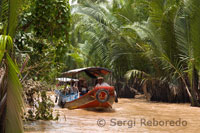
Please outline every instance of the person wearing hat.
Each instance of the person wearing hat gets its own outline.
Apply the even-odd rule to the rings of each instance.
[[[108,83],[104,82],[104,78],[103,77],[99,77],[97,78],[98,84],[97,82],[96,87],[103,86],[110,86]]]

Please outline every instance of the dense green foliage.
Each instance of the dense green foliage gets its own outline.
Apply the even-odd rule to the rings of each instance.
[[[200,99],[198,86],[199,60],[199,32],[198,6],[198,0],[185,1],[169,0],[155,0],[151,1],[145,0],[140,1],[128,0],[120,1],[122,0],[113,0],[112,3],[108,2],[104,2],[102,3],[87,1],[79,3],[73,6],[72,11],[74,11],[72,15],[72,20],[79,18],[83,21],[75,23],[75,27],[73,34],[77,34],[78,40],[71,42],[78,48],[79,48],[85,57],[90,56],[90,57],[83,61],[90,62],[85,65],[93,65],[109,67],[114,71],[114,76],[116,80],[118,79],[122,80],[125,74],[127,78],[136,77],[151,81],[155,80],[167,83],[169,87],[171,86],[184,87],[190,99],[192,105],[199,106],[198,100]]]
[[[38,0],[32,1],[26,0],[23,5],[21,0],[1,0],[0,3],[0,75],[0,103],[1,107],[0,114],[0,132],[23,132],[23,126],[22,121],[23,113],[22,90],[21,84],[19,78],[25,78],[21,76],[21,72],[35,79],[43,79],[49,80],[53,79],[58,72],[61,72],[64,67],[65,60],[65,55],[69,41],[70,12],[70,8],[68,0],[53,0],[45,1],[47,0],[39,1]],[[26,55],[30,56],[30,59],[28,63],[28,68],[24,69],[26,64],[22,62]],[[17,66],[22,67],[20,72]],[[39,115],[41,113],[37,113],[40,120]]]
[[[79,18],[83,20],[76,23],[74,23],[76,28],[73,33],[78,36],[78,40],[73,39],[72,45],[79,47],[83,54],[81,55],[84,57],[85,65],[90,66],[102,66],[111,68],[114,72],[116,78],[120,78],[124,77],[125,72],[129,70],[134,66],[139,68],[141,67],[145,68],[141,65],[146,59],[139,55],[142,51],[137,47],[137,43],[141,40],[135,31],[127,29],[128,25],[138,21],[140,22],[145,21],[148,17],[148,12],[140,12],[141,16],[146,16],[136,20],[132,19],[131,16],[137,16],[139,10],[143,10],[141,9],[148,10],[143,7],[148,7],[148,3],[143,2],[145,6],[138,6],[141,8],[136,11],[130,5],[134,5],[134,1],[129,1],[129,4],[123,3],[116,1],[112,4],[108,3],[101,4],[99,5],[92,3],[87,2],[80,4],[75,5],[72,9],[74,11],[72,15],[72,20]],[[139,58],[132,58],[136,56]],[[123,16],[124,13],[127,16]],[[126,65],[123,63],[126,62]]]
[[[26,8],[23,9],[20,16],[20,24],[16,38],[16,44],[18,57],[19,61],[23,60],[25,55],[28,54],[30,58],[27,68],[23,72],[24,74],[28,74],[28,77],[32,77],[36,80],[42,80],[53,81],[60,71],[61,72],[65,68],[66,56],[66,52],[68,51],[69,39],[69,28],[71,19],[70,18],[70,6],[68,0],[43,0],[41,1],[37,0],[32,1],[27,1]]]

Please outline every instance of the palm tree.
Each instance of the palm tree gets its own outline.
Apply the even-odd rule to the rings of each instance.
[[[198,2],[185,2],[174,0],[154,0],[149,3],[149,7],[151,12],[147,22],[139,21],[141,23],[135,23],[139,20],[132,18],[134,11],[130,5],[134,5],[129,0],[128,5],[122,1],[114,0],[114,7],[106,6],[109,8],[105,9],[106,5],[98,5],[86,3],[80,4],[77,12],[86,15],[87,19],[92,19],[88,25],[90,25],[86,31],[87,37],[91,38],[93,39],[86,39],[89,40],[85,46],[93,49],[93,54],[96,54],[104,58],[97,58],[102,60],[101,65],[107,65],[114,70],[115,78],[123,77],[124,73],[128,71],[127,76],[131,77],[132,74],[145,76],[147,80],[157,79],[163,81],[169,85],[173,85],[178,86],[183,85],[190,99],[192,105],[198,105],[196,95],[198,95],[197,87],[198,85],[198,63],[197,58],[199,57],[196,51],[191,53],[190,50],[197,49],[197,43],[193,43],[192,48],[188,47],[189,43],[185,42],[185,43],[182,42],[185,34],[181,36],[180,32],[186,31],[182,29],[179,29],[187,27],[180,22],[179,21],[182,16],[179,15],[183,8],[187,7],[189,9],[185,9],[187,14],[196,13],[198,8],[194,6]],[[189,48],[185,50],[193,56],[189,59],[183,52],[182,48]],[[193,80],[188,84],[188,77],[193,77],[196,82]],[[193,27],[198,21],[195,19],[192,26]],[[190,59],[194,59],[194,54],[196,58],[195,63]],[[193,84],[192,86],[197,89],[192,89],[190,84]],[[193,76],[186,76],[188,75],[193,73]],[[193,35],[195,30],[193,29]],[[188,45],[183,46],[186,43]],[[106,51],[105,53],[104,47]]]
[[[140,26],[151,40],[149,44],[148,49],[146,49],[146,55],[157,65],[153,67],[155,74],[150,73],[146,74],[145,72],[138,70],[133,70],[128,72],[127,74],[129,77],[133,74],[136,75],[139,73],[144,75],[148,75],[146,79],[151,79],[154,77],[160,79],[164,79],[171,84],[178,85],[183,84],[186,91],[189,97],[192,106],[199,106],[198,98],[199,98],[198,82],[199,60],[198,41],[199,43],[199,32],[198,34],[199,24],[198,15],[199,9],[195,6],[199,4],[197,0],[187,1],[181,2],[183,1],[161,0],[155,0],[150,3],[151,11],[150,16],[146,25]],[[188,77],[191,80],[188,83]]]
[[[21,86],[18,76],[19,72],[18,68],[12,58],[14,57],[13,54],[13,43],[12,38],[14,37],[15,31],[17,24],[17,20],[19,8],[21,4],[21,0],[1,0],[0,5],[0,24],[3,25],[1,30],[0,33],[0,51],[1,49],[0,56],[0,65],[1,69],[0,86],[0,123],[1,123],[0,127],[0,131],[3,132],[9,132],[7,133],[16,132],[23,132],[23,126],[22,122],[23,110],[22,93]]]
[[[84,49],[80,49],[83,51],[85,50],[85,54],[90,56],[95,55],[99,58],[92,58],[93,62],[98,62],[94,65],[106,66],[113,69],[115,78],[121,80],[127,71],[126,77],[130,77],[135,76],[141,79],[141,76],[147,80],[156,80],[156,82],[161,82],[161,85],[165,84],[167,89],[173,89],[169,86],[176,86],[176,88],[180,90],[181,96],[185,91],[190,99],[191,105],[198,106],[198,99],[200,96],[198,89],[199,56],[198,47],[198,35],[195,29],[198,29],[198,23],[197,15],[198,9],[195,5],[199,5],[196,0],[189,1],[165,0],[155,0],[150,2],[144,1],[137,2],[131,0],[127,2],[118,0],[113,0],[113,6],[110,6],[104,3],[99,5],[82,2],[75,7],[75,14],[79,14],[83,20],[80,30],[82,34],[79,34]],[[139,4],[146,5],[141,9],[145,10],[144,17],[140,19],[133,17],[137,11],[133,8],[136,4],[141,5]],[[148,18],[148,13],[146,9],[151,11]],[[181,90],[183,86],[186,90]],[[197,17],[190,17],[192,16],[197,16]]]
[[[144,62],[147,62],[147,58],[143,56],[140,44],[144,45],[141,39],[135,31],[127,27],[135,22],[141,21],[142,19],[135,20],[130,17],[135,14],[134,8],[129,5],[135,3],[130,0],[128,4],[119,2],[116,7],[114,2],[113,6],[105,3],[97,5],[97,4],[85,2],[71,7],[73,12],[72,16],[77,15],[81,16],[76,26],[76,31],[78,28],[79,34],[80,40],[82,40],[78,43],[81,47],[80,51],[81,50],[86,58],[84,58],[87,63],[85,64],[86,66],[91,65],[107,67],[113,69],[113,75],[117,82],[125,81],[124,76],[125,73],[132,68],[141,69],[148,72],[148,63],[144,64]],[[123,8],[119,8],[123,6]]]
[[[141,49],[139,49],[137,44],[140,40],[139,36],[134,32],[124,27],[128,20],[129,24],[132,23],[129,16],[121,16],[127,13],[127,11],[122,12],[126,7],[130,14],[133,8],[128,4],[120,11],[116,6],[113,14],[113,8],[108,4],[96,5],[98,4],[92,4],[85,2],[86,3],[79,4],[73,7],[75,11],[73,12],[76,14],[81,14],[85,17],[82,17],[82,27],[85,27],[81,29],[83,34],[81,34],[82,40],[87,40],[87,43],[82,42],[83,45],[89,55],[94,55],[96,59],[95,59],[96,65],[98,65],[113,68],[111,69],[115,70],[116,77],[123,77],[126,71],[131,68],[133,64],[137,67],[137,64],[141,64],[145,59],[140,56]],[[139,58],[132,58],[136,56]],[[142,65],[138,65],[139,68]],[[128,2],[131,3],[131,1]],[[126,65],[123,64],[126,63]],[[81,20],[79,23],[80,24]],[[79,29],[80,32],[80,28]]]
[[[190,90],[192,97],[193,101],[192,105],[195,106],[200,106],[199,102],[200,98],[200,93],[198,89],[199,76],[200,64],[199,57],[200,59],[199,42],[200,42],[199,35],[199,30],[200,28],[199,23],[200,21],[199,16],[200,16],[198,12],[200,11],[197,5],[200,4],[199,0],[192,0],[190,1],[185,1],[181,3],[182,7],[178,10],[177,15],[175,31],[178,45],[180,50],[181,50],[181,57],[182,61],[186,63],[185,70],[186,68],[187,76],[189,77],[191,86],[190,85]]]

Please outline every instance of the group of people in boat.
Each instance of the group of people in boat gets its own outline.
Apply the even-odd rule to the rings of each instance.
[[[85,94],[88,93],[89,89],[90,90],[88,87],[87,81],[83,78],[81,78],[77,81],[71,80],[71,81],[67,83],[64,87],[64,91],[63,89],[62,94],[64,95],[77,94],[78,92],[79,96],[81,96]],[[108,83],[104,82],[104,78],[102,77],[98,77],[97,80],[95,87],[96,85],[96,87],[103,86],[111,86]]]

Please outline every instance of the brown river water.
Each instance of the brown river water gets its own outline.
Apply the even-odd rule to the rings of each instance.
[[[196,133],[200,133],[200,108],[192,107],[188,104],[174,104],[155,102],[147,102],[144,98],[131,99],[127,99],[121,98],[118,103],[114,103],[113,109],[109,110],[84,110],[86,109],[69,110],[65,108],[63,109],[56,105],[54,108],[55,112],[59,112],[60,116],[58,121],[37,121],[28,123],[24,125],[25,129],[25,133],[64,133],[68,132],[73,133],[83,132],[85,133],[105,132],[110,133],[123,132],[125,133],[130,132],[134,132],[138,133],[142,132],[154,132],[152,133],[165,132]]]

